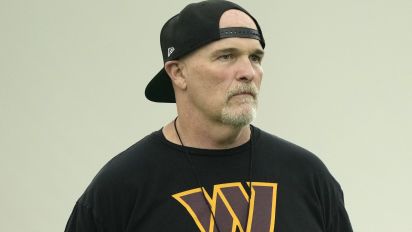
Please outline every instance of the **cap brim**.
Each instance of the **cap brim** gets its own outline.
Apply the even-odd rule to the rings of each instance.
[[[173,103],[175,103],[175,97],[174,90],[172,85],[171,80],[164,68],[162,68],[154,78],[150,81],[146,87],[145,91],[145,95],[148,100],[156,102]]]

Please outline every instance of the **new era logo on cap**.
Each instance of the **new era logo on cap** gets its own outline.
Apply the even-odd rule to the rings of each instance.
[[[175,48],[173,47],[169,47],[168,50],[168,57],[170,57],[170,55],[174,52]]]

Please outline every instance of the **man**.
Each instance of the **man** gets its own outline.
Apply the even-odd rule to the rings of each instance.
[[[188,5],[177,15],[168,20],[161,31],[161,45],[165,67],[149,83],[145,92],[148,99],[157,102],[176,102],[178,117],[160,130],[149,135],[111,160],[98,174],[77,202],[66,227],[66,232],[95,231],[189,231],[226,232],[239,231],[262,232],[268,231],[299,232],[348,232],[352,230],[343,202],[343,195],[339,185],[319,159],[309,152],[301,148],[250,125],[256,113],[258,92],[263,74],[261,63],[264,53],[265,42],[258,22],[246,10],[235,4],[227,1],[212,0]]]

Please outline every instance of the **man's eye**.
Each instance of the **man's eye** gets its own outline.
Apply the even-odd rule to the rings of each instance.
[[[219,55],[218,59],[223,60],[229,60],[233,58],[233,55],[231,54],[224,54],[220,56]]]
[[[250,58],[250,60],[257,63],[261,63],[262,59],[262,57],[257,55],[251,55]]]

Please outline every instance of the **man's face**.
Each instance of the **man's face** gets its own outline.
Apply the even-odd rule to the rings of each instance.
[[[263,73],[261,63],[263,56],[263,50],[259,41],[254,39],[246,38],[226,38],[211,43],[199,49],[185,58],[181,60],[183,67],[183,73],[186,77],[188,98],[190,102],[192,110],[198,112],[209,120],[239,127],[249,124],[255,116],[258,101],[257,97],[261,82]]]

